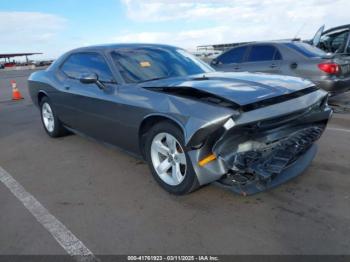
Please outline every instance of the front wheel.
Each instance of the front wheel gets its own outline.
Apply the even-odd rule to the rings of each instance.
[[[198,188],[199,184],[190,159],[186,150],[182,133],[180,129],[172,123],[166,122],[161,122],[151,128],[147,135],[145,146],[146,158],[152,173],[155,179],[161,186],[163,188],[170,193],[180,195],[188,193]]]
[[[63,126],[61,122],[53,110],[49,99],[45,96],[40,102],[41,119],[45,130],[49,136],[54,137],[59,137],[68,134],[68,132]]]

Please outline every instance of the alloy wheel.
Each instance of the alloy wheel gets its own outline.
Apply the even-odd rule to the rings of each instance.
[[[175,137],[168,133],[163,132],[156,135],[153,139],[151,146],[151,157],[153,166],[156,172],[161,179],[167,184],[171,186],[176,186],[180,184],[185,178],[187,166],[187,162],[185,153],[180,143]]]
[[[42,116],[44,125],[47,130],[47,131],[52,132],[54,131],[54,117],[52,111],[52,110],[49,104],[45,102],[42,106]]]

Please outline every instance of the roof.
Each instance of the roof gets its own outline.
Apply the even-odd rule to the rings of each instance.
[[[343,29],[345,30],[350,28],[350,24],[345,24],[347,25],[343,25],[331,28],[328,29],[323,32],[322,35],[329,33],[329,32]]]
[[[164,44],[141,43],[140,43],[122,43],[118,44],[105,44],[97,45],[82,47],[72,50],[70,52],[94,50],[98,49],[99,50],[103,49],[104,50],[109,50],[121,48],[140,48],[144,47],[165,48],[178,48],[173,46]]]
[[[203,45],[197,46],[197,49],[204,49],[210,47],[211,47],[218,50],[224,49],[228,49],[239,46],[244,45],[256,43],[262,44],[260,43],[285,43],[290,42],[299,41],[301,40],[297,38],[293,38],[291,39],[281,39],[273,40],[255,41],[243,42],[229,43],[217,44],[207,45]]]
[[[55,61],[47,70],[54,70],[70,55],[75,53],[84,52],[93,52],[100,51],[107,52],[112,51],[116,49],[123,48],[162,48],[171,50],[172,49],[182,49],[177,47],[169,45],[162,44],[140,43],[120,43],[118,44],[106,44],[89,46],[77,48],[69,51],[65,53],[57,59]]]
[[[43,54],[41,53],[13,53],[1,54],[0,52],[0,58],[8,58],[22,56],[27,56],[39,54]]]

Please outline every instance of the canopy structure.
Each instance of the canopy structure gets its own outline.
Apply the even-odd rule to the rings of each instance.
[[[3,58],[5,59],[5,62],[7,58],[8,60],[13,57],[18,57],[25,56],[26,58],[27,64],[28,62],[28,56],[40,54],[43,54],[41,53],[13,53],[1,54],[0,52],[0,59]]]

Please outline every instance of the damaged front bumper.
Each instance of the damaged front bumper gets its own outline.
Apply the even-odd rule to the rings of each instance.
[[[268,180],[261,180],[256,177],[254,181],[250,181],[237,183],[228,177],[217,181],[216,184],[224,188],[245,196],[254,194],[268,190],[286,182],[297,176],[306,170],[311,163],[315,156],[317,152],[317,146],[318,145],[314,144],[294,162],[289,165],[281,173],[270,176]]]
[[[212,137],[208,137],[207,142],[199,149],[191,151],[190,155],[200,184],[204,185],[215,181],[219,185],[236,193],[244,195],[251,195],[277,186],[299,175],[309,166],[317,151],[315,143],[320,137],[325,129],[332,112],[324,98],[319,97],[318,101],[310,102],[310,106],[298,111],[271,118],[241,122],[228,130],[218,131]],[[216,159],[202,167],[197,164],[200,159],[211,153],[215,153]],[[247,115],[242,115],[240,119],[244,119]],[[279,112],[282,107],[276,107]]]
[[[227,188],[237,193],[244,195],[248,195],[260,192],[274,187],[291,179],[301,173],[309,166],[317,151],[314,142],[320,137],[323,132],[323,128],[317,126],[302,129],[269,147],[258,150],[253,150],[235,154],[234,158],[231,162],[233,166],[227,175],[220,179],[218,183]]]

